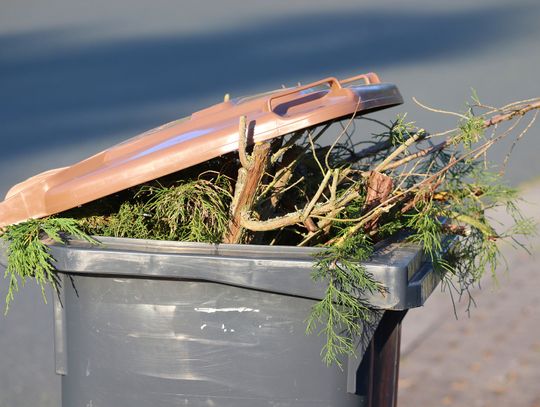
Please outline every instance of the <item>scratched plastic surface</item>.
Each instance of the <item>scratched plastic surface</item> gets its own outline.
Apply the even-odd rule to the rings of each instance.
[[[68,281],[65,300],[68,345],[67,374],[62,379],[63,407],[168,407],[172,406],[267,407],[358,407],[363,399],[346,392],[346,371],[323,365],[319,352],[323,345],[323,337],[305,336],[305,319],[315,301],[205,282],[172,282],[163,280],[123,279],[104,279],[76,276],[73,281],[78,294]]]
[[[323,365],[320,354],[324,341],[323,337],[305,335],[305,322],[311,308],[324,293],[324,285],[314,283],[310,277],[315,249],[309,248],[246,245],[221,245],[112,238],[101,238],[103,245],[95,246],[75,240],[69,246],[52,245],[51,250],[63,287],[55,301],[55,356],[57,373],[62,375],[63,407],[213,406],[218,407],[335,407],[362,406],[363,398],[355,394],[359,359],[353,358],[343,361],[343,370]],[[364,267],[388,288],[387,294],[369,299],[384,309],[400,309],[422,305],[437,283],[432,267],[423,262],[420,247],[387,242]],[[364,344],[358,347],[359,356],[363,354]]]

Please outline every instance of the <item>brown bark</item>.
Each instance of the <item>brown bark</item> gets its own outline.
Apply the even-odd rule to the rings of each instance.
[[[540,101],[535,101],[535,102],[523,105],[523,106],[510,112],[494,116],[489,119],[484,121],[483,126],[485,128],[498,124],[502,122],[510,120],[517,116],[522,116],[531,111],[536,109],[540,109]]]
[[[393,181],[391,177],[375,171],[372,171],[368,178],[367,185],[366,201],[364,202],[363,213],[366,213],[379,205],[388,198],[393,189]],[[368,232],[376,227],[380,215],[369,220],[364,226],[365,231]]]
[[[255,144],[253,152],[249,160],[249,168],[244,167],[240,168],[235,194],[235,203],[229,224],[228,231],[224,240],[225,243],[239,243],[242,237],[243,229],[240,222],[242,212],[250,210],[252,206],[261,180],[264,175],[271,149],[269,143]]]

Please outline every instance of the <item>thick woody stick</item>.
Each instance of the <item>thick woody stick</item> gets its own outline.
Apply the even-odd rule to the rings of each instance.
[[[251,211],[259,185],[264,174],[271,150],[270,143],[257,143],[254,147],[253,152],[250,157],[246,152],[247,137],[248,133],[247,127],[246,116],[240,117],[239,132],[239,154],[242,167],[239,169],[238,174],[233,201],[231,207],[231,219],[229,223],[228,231],[225,236],[224,243],[240,243],[243,232],[243,228],[240,222],[242,211]]]

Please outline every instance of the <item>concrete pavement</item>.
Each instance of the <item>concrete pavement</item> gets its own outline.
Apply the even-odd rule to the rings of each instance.
[[[468,318],[464,302],[457,305],[458,320],[454,316],[451,301],[447,292],[435,292],[423,307],[409,312],[403,325],[402,356],[398,395],[400,407],[464,406],[471,407],[488,407],[503,406],[540,407],[540,239],[537,235],[531,242],[532,255],[506,247],[502,248],[508,264],[508,272],[500,271],[497,285],[489,274],[483,278],[481,290],[476,289],[472,292],[477,305]],[[521,205],[527,216],[540,220],[540,183],[526,187],[523,193],[524,201]],[[505,219],[500,213],[497,219]]]

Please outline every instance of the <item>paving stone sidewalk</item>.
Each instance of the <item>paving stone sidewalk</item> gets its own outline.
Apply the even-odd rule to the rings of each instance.
[[[532,256],[507,248],[503,249],[509,266],[509,273],[500,272],[498,288],[489,275],[484,278],[481,290],[475,290],[474,295],[478,307],[472,310],[470,319],[465,312],[465,304],[459,304],[457,308],[459,319],[455,318],[448,293],[435,292],[423,308],[412,310],[405,319],[402,340],[402,358],[400,374],[398,402],[399,407],[461,406],[489,407],[494,406],[540,407],[540,238],[536,237],[531,242]],[[527,215],[540,220],[540,184],[525,188],[523,192],[524,201],[522,208]]]

